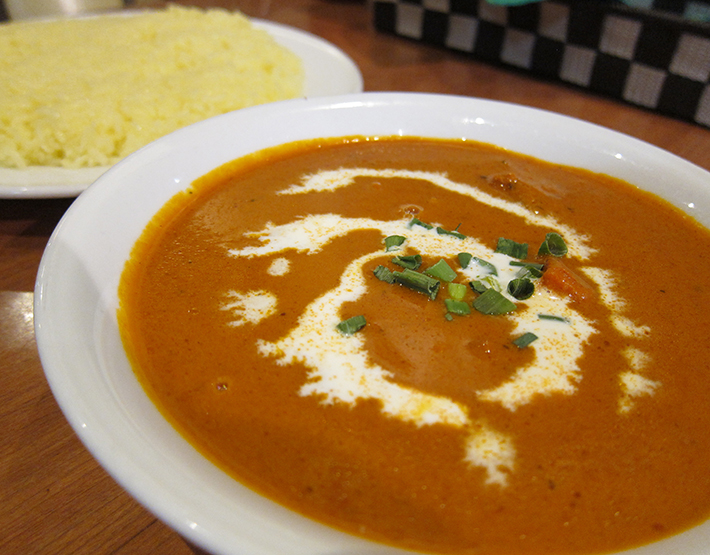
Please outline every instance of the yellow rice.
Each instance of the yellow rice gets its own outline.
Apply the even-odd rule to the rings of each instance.
[[[204,10],[171,6],[163,11],[41,22],[23,22],[0,25],[0,167],[50,166],[80,168],[110,165],[151,141],[184,126],[218,114],[249,106],[300,96],[303,90],[303,68],[297,56],[279,45],[264,31],[256,29],[240,14],[219,9]]]

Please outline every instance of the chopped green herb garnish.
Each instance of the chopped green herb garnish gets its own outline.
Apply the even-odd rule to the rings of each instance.
[[[393,271],[394,282],[426,295],[433,301],[436,297],[440,286],[440,282],[434,278],[419,272],[405,268],[402,272]]]
[[[493,315],[497,315],[506,314],[512,312],[516,309],[516,305],[508,299],[501,293],[491,288],[483,292],[473,303],[473,307],[478,311],[484,314]]]
[[[394,275],[392,271],[388,268],[382,265],[378,265],[373,271],[374,275],[380,280],[390,284],[394,283]]]
[[[567,318],[560,316],[545,314],[538,314],[538,318],[544,320],[558,321],[559,322],[569,323],[569,320]]]
[[[518,348],[524,348],[528,346],[533,342],[539,338],[535,334],[530,332],[527,332],[512,341]]]
[[[453,317],[451,313],[447,312],[444,316],[447,321],[452,321],[453,319]]]
[[[366,325],[366,321],[365,316],[359,315],[350,318],[346,320],[342,321],[336,326],[339,332],[345,335],[351,335],[361,329]]]
[[[404,269],[401,271],[393,271],[382,265],[376,267],[373,272],[377,278],[388,283],[401,285],[428,296],[432,301],[436,298],[442,282],[446,282],[449,296],[445,300],[447,320],[452,320],[454,315],[470,314],[472,305],[479,313],[490,315],[507,314],[516,310],[517,306],[510,298],[523,301],[531,297],[535,290],[534,280],[542,277],[544,265],[536,262],[524,262],[528,255],[528,244],[500,237],[495,252],[517,259],[510,261],[510,265],[519,268],[514,278],[508,282],[505,295],[498,277],[498,269],[493,263],[464,252],[457,254],[459,266],[466,270],[474,259],[481,269],[478,273],[479,278],[468,284],[478,295],[471,305],[464,301],[467,290],[466,285],[453,282],[458,277],[456,272],[443,258],[422,272],[418,271],[422,263],[422,255],[394,256],[390,261]],[[567,245],[558,233],[548,233],[537,254],[544,255],[562,256],[567,253]],[[364,317],[355,317],[340,323],[337,328],[344,333],[351,334],[365,325]],[[406,236],[392,235],[385,238],[386,251],[396,250],[406,242]],[[538,338],[535,334],[528,332],[513,340],[514,344],[522,349]],[[452,231],[436,226],[437,234],[454,236],[463,239],[467,237],[458,231],[460,224]],[[409,228],[416,225],[432,231],[433,226],[413,217],[408,224]],[[568,322],[566,317],[538,313],[540,319]]]
[[[450,282],[454,280],[457,276],[456,272],[452,269],[444,259],[442,259],[432,266],[423,271],[424,273],[435,278],[439,279],[443,281]]]
[[[448,313],[459,315],[469,315],[471,312],[470,306],[465,302],[460,300],[450,299],[445,299],[445,303]]]
[[[421,255],[415,255],[399,256],[392,258],[392,262],[402,267],[407,268],[414,270],[418,269],[421,265],[422,261]]]
[[[397,250],[406,240],[406,237],[398,235],[392,235],[387,237],[386,237],[384,241],[385,245],[385,251],[389,252],[393,250]]]
[[[516,274],[516,278],[528,278],[532,279],[532,278],[536,279],[542,277],[543,272],[532,266],[525,266],[520,268],[520,269]]]
[[[511,260],[509,263],[510,266],[520,267],[530,269],[535,269],[541,271],[544,269],[544,264],[530,262],[526,262],[517,260]]]
[[[467,236],[455,230],[451,231],[437,226],[436,230],[439,235],[446,235],[456,237],[460,239],[465,239],[466,237]]]
[[[492,275],[483,276],[480,281],[481,281],[490,288],[500,292],[502,288],[500,283],[496,277]]]
[[[505,254],[514,258],[521,259],[527,258],[528,248],[528,243],[518,243],[512,240],[503,238],[498,239],[497,247],[495,252]]]
[[[448,283],[448,290],[449,296],[453,299],[461,301],[465,296],[467,289],[466,285],[459,283]]]
[[[560,257],[566,255],[568,251],[567,245],[562,237],[558,233],[552,232],[547,234],[538,251],[538,256],[542,256],[551,255],[556,257]]]
[[[418,218],[414,218],[409,222],[408,227],[410,228],[415,225],[417,225],[429,230],[433,229],[433,226],[418,219]]]
[[[466,269],[470,263],[473,257],[470,253],[462,252],[457,255],[458,261],[462,269]]]
[[[500,292],[502,289],[500,284],[496,277],[491,275],[490,275],[480,278],[482,279],[471,281],[469,284],[473,290],[478,293],[482,293],[488,289],[493,289]]]
[[[512,280],[508,283],[507,290],[510,295],[519,300],[524,300],[530,298],[533,294],[535,290],[535,287],[531,280],[527,278],[517,278]]]
[[[486,291],[486,290],[490,288],[480,280],[474,280],[469,283],[470,286],[475,292],[480,294]]]
[[[495,265],[485,260],[478,257],[474,257],[474,259],[478,264],[480,266],[489,273],[494,276],[498,276],[498,272]]]

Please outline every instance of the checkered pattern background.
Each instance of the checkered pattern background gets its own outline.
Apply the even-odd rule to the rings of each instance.
[[[620,0],[626,5],[644,9],[649,9],[679,16],[688,20],[710,22],[710,0]]]
[[[377,30],[464,52],[484,61],[506,65],[547,78],[558,80],[668,115],[710,127],[710,25],[661,16],[620,4],[588,0],[550,0],[513,7],[496,6],[483,0],[373,0],[374,22]]]

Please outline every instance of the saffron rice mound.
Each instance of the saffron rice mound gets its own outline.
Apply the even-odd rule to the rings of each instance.
[[[254,105],[297,97],[303,94],[304,73],[301,61],[295,54],[277,44],[266,31],[256,28],[241,14],[219,9],[204,10],[171,6],[165,10],[64,20],[20,22],[0,25],[0,167],[19,168],[38,166],[85,168],[111,165],[146,144],[179,128],[216,115]]]

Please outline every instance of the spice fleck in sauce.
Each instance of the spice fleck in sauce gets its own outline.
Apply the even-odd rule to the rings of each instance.
[[[691,527],[710,516],[710,385],[705,344],[709,326],[710,235],[703,227],[656,197],[607,176],[550,164],[477,142],[353,137],[291,144],[261,152],[215,170],[172,199],[146,228],[121,277],[119,318],[124,341],[139,379],[162,412],[200,451],[240,481],[298,512],[355,534],[405,548],[434,552],[490,555],[604,553],[652,542]],[[434,277],[435,294],[426,294],[380,277],[403,271],[401,258],[422,257],[415,271],[427,276],[435,265],[452,274]],[[520,299],[508,285],[532,267],[534,292]],[[487,315],[478,302],[492,288],[508,309]],[[564,241],[565,253],[537,253],[550,234]],[[524,256],[501,247],[500,237],[529,248]],[[355,316],[361,327],[344,333],[339,324]]]

